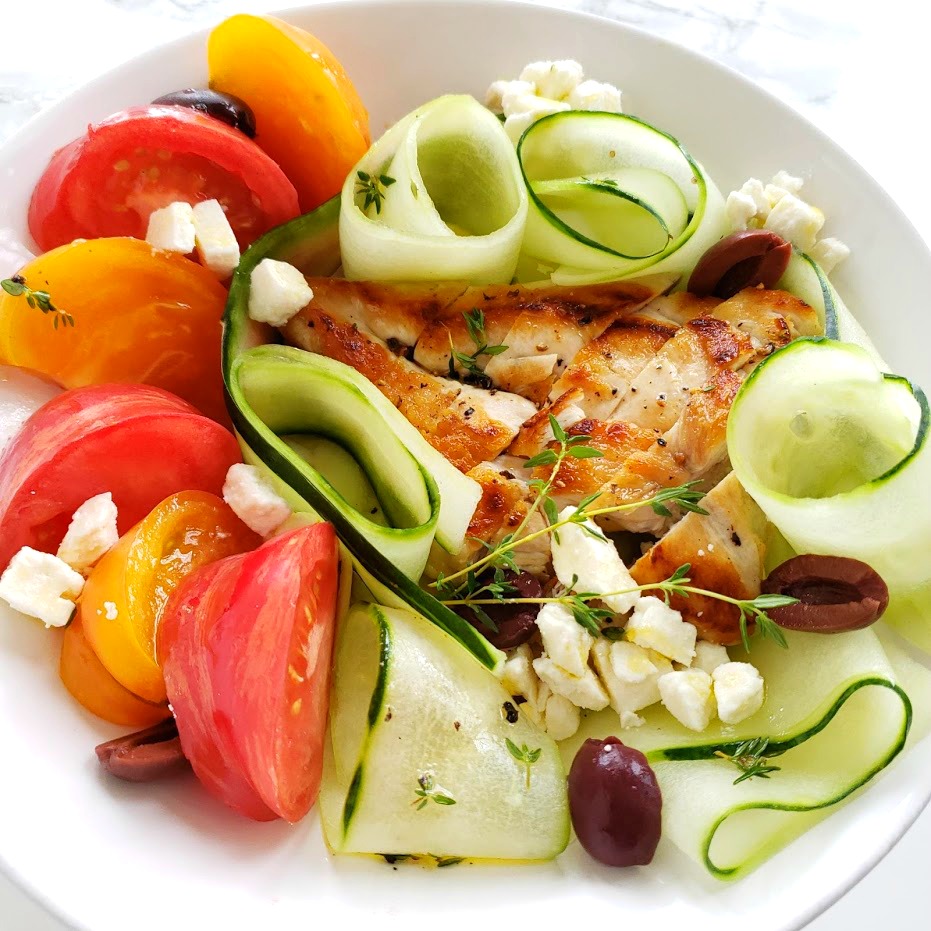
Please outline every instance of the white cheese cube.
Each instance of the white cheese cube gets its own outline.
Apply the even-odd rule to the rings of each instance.
[[[527,704],[536,705],[539,681],[532,667],[533,655],[529,645],[525,643],[513,650],[504,663],[501,680],[502,684],[511,696],[521,696],[527,699]]]
[[[809,252],[810,257],[819,264],[826,275],[830,274],[838,264],[850,256],[850,249],[841,241],[835,238],[829,237],[817,241]]]
[[[238,266],[240,259],[240,250],[233,231],[222,207],[216,199],[197,203],[193,208],[193,216],[196,250],[202,264],[208,268],[221,280],[228,278]]]
[[[690,668],[698,668],[711,675],[716,668],[730,662],[726,648],[718,644],[699,640],[695,646],[695,654]]]
[[[527,94],[531,95],[535,94],[535,87],[532,83],[525,81],[498,80],[493,82],[489,87],[486,93],[485,102],[486,107],[496,114],[504,114],[504,95],[514,96]]]
[[[786,193],[773,207],[765,221],[763,226],[790,242],[805,253],[812,248],[824,223],[824,216],[822,212],[790,193]]]
[[[660,700],[658,681],[661,676],[673,671],[672,663],[664,657],[652,652],[647,652],[647,656],[655,671],[639,682],[633,683],[625,681],[617,676],[614,669],[617,650],[624,642],[611,642],[599,637],[593,646],[592,655],[595,668],[609,696],[611,705],[620,716],[625,712],[635,712],[654,704]]]
[[[255,466],[240,463],[230,466],[223,488],[223,498],[240,519],[251,529],[262,536],[266,536],[291,516],[291,508],[283,498],[279,496],[270,483]]]
[[[564,605],[556,603],[548,603],[543,605],[536,618],[536,624],[541,636],[544,651],[555,664],[575,676],[584,676],[588,666],[588,657],[595,638],[575,620],[571,611]]]
[[[639,591],[628,591],[637,587],[613,543],[607,539],[593,521],[588,520],[581,524],[568,524],[559,529],[558,540],[552,535],[551,547],[554,570],[560,582],[568,588],[574,586],[575,591],[605,595],[602,599],[609,609],[619,614],[628,613],[640,599]],[[560,521],[573,515],[576,509],[570,506],[558,514]],[[623,591],[627,594],[607,594]]]
[[[583,67],[575,60],[560,60],[558,61],[541,61],[529,63],[520,73],[520,80],[533,84],[538,95],[557,101],[565,100],[583,79]]]
[[[76,607],[75,601],[80,594],[84,584],[84,578],[61,559],[51,554],[24,547],[14,555],[0,578],[0,597],[21,613],[39,619],[48,627],[62,627],[68,624]]]
[[[163,208],[158,209],[150,213],[145,240],[155,248],[187,255],[195,250],[195,232],[193,207],[185,202],[175,202]]]
[[[58,549],[57,557],[79,572],[84,572],[93,565],[118,542],[119,536],[117,526],[118,510],[112,499],[112,494],[107,492],[89,499],[76,510],[66,533]]]
[[[625,711],[619,712],[620,726],[625,729],[630,728],[640,727],[645,723],[645,719],[641,716],[633,712]]]
[[[530,114],[534,120],[553,113],[570,110],[568,103],[530,94],[513,94],[507,93],[503,99],[504,114],[508,117],[520,114]]]
[[[603,686],[591,669],[587,668],[582,676],[575,676],[558,666],[545,655],[534,660],[533,665],[535,671],[552,692],[561,695],[578,707],[596,711],[601,710],[609,705],[609,698]]]
[[[610,653],[611,667],[616,677],[623,682],[631,684],[640,683],[657,674],[657,668],[651,657],[651,652],[636,644],[628,641],[618,641],[611,646]]]
[[[512,143],[516,146],[523,134],[535,120],[534,115],[530,113],[516,113],[506,118],[504,122],[504,127],[505,131]]]
[[[756,217],[757,213],[757,206],[752,197],[739,191],[733,191],[727,196],[725,204],[725,213],[731,229],[735,231],[745,230]]]
[[[549,736],[554,740],[558,741],[567,739],[576,733],[580,725],[581,717],[579,709],[571,702],[560,694],[551,694],[547,701],[545,712],[545,728]]]
[[[697,631],[695,627],[682,619],[681,613],[671,608],[661,599],[651,596],[640,598],[626,627],[627,640],[653,650],[685,666],[689,666],[694,656]]]
[[[755,178],[749,178],[744,183],[739,190],[738,193],[750,198],[755,204],[755,211],[754,218],[759,221],[763,222],[771,209],[771,205],[766,195],[764,186],[760,180]]]
[[[764,696],[764,682],[758,670],[752,664],[739,662],[729,662],[716,668],[712,674],[714,692],[720,719],[727,724],[737,724],[754,714],[762,707]]]
[[[803,179],[790,174],[784,170],[779,170],[773,177],[768,187],[780,192],[779,198],[785,193],[790,193],[797,196],[799,195],[804,183]]]
[[[688,729],[699,732],[706,730],[714,715],[715,706],[712,690],[712,676],[700,669],[687,669],[669,673],[661,677],[658,684],[663,704],[672,715]]]
[[[573,89],[569,95],[569,103],[571,108],[575,110],[594,111],[602,111],[616,113],[622,113],[622,94],[618,88],[608,83],[586,80]]]
[[[313,299],[313,292],[302,273],[295,267],[288,263],[265,257],[251,272],[248,311],[250,317],[254,320],[278,327],[284,326],[289,320]]]

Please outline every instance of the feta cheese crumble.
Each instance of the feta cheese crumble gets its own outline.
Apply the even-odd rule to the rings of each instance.
[[[598,711],[608,706],[609,698],[601,682],[590,667],[586,667],[581,676],[576,676],[559,667],[553,660],[544,655],[532,661],[534,670],[552,692],[562,696],[578,707]]]
[[[291,508],[287,503],[274,489],[271,484],[254,466],[240,463],[230,466],[223,488],[223,498],[237,515],[250,529],[263,536],[267,536],[291,516]]]
[[[51,554],[24,547],[14,555],[0,578],[0,597],[17,611],[40,620],[48,627],[62,627],[68,624],[76,608],[75,602],[85,584],[83,576],[58,557]]]
[[[823,211],[801,199],[804,180],[780,169],[765,186],[759,179],[750,178],[738,189],[731,192],[726,198],[725,213],[731,228],[736,231],[752,228],[768,229],[790,242],[798,249],[808,254],[828,274],[851,253],[845,244],[834,238],[817,239],[826,220]]]
[[[651,596],[639,598],[626,629],[628,640],[643,647],[651,649],[685,666],[689,666],[695,654],[697,631],[694,626],[684,621],[680,612],[671,608],[661,599]]]
[[[490,85],[486,93],[486,107],[504,117],[504,129],[515,145],[533,122],[548,114],[570,110],[622,112],[621,91],[612,84],[584,79],[583,67],[574,60],[547,61],[532,62],[526,65],[517,80],[497,80]]]
[[[571,523],[559,529],[558,537],[552,534],[551,547],[554,570],[559,581],[567,588],[604,595],[602,599],[609,609],[619,614],[628,613],[638,602],[641,596],[638,591],[629,591],[625,594],[607,594],[636,588],[637,584],[633,579],[613,543],[605,537],[593,520],[587,520],[582,523]],[[570,506],[563,509],[558,515],[560,522],[572,516],[577,509]]]
[[[764,681],[758,670],[752,664],[739,662],[729,662],[717,667],[712,673],[714,693],[717,702],[718,716],[725,724],[737,724],[756,713],[762,706],[764,698]]]
[[[658,681],[664,675],[673,671],[672,663],[665,657],[650,651],[644,651],[645,657],[653,667],[653,671],[637,682],[626,681],[617,674],[617,666],[623,671],[626,663],[618,657],[624,652],[617,648],[625,646],[624,642],[610,642],[600,637],[593,647],[592,656],[596,670],[608,693],[611,706],[624,721],[625,714],[637,712],[654,704],[660,700]]]
[[[195,250],[195,232],[193,207],[185,202],[174,202],[165,207],[153,211],[149,217],[145,238],[148,243],[156,248],[186,255]]]
[[[577,677],[584,676],[588,667],[588,657],[594,641],[593,636],[576,621],[572,613],[565,605],[557,603],[547,603],[542,606],[536,618],[537,627],[540,633],[545,654],[560,668]]]
[[[200,202],[193,207],[193,218],[196,250],[202,264],[208,268],[221,280],[229,277],[240,263],[240,251],[234,232],[220,203],[216,199]]]
[[[263,322],[278,327],[283,326],[297,313],[313,299],[313,292],[303,275],[297,268],[288,263],[265,257],[251,272],[248,311],[250,318],[258,322]]]
[[[88,499],[75,511],[67,531],[59,547],[57,556],[75,570],[84,573],[118,543],[119,536],[117,526],[118,512],[110,491]]]
[[[659,679],[658,685],[663,705],[679,722],[689,729],[698,732],[706,730],[713,717],[715,709],[712,677],[701,669],[687,669],[668,673]]]
[[[549,696],[546,702],[544,717],[545,730],[552,739],[558,741],[566,739],[574,735],[580,726],[581,718],[579,709],[571,702],[561,695],[553,693]]]
[[[712,675],[716,668],[730,662],[726,647],[707,641],[698,641],[695,646],[695,654],[690,668],[698,668]]]

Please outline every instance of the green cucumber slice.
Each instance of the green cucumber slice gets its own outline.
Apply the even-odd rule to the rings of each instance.
[[[348,853],[402,853],[523,860],[550,859],[565,849],[570,831],[565,771],[556,744],[521,714],[515,724],[507,723],[502,708],[509,697],[499,681],[441,631],[410,612],[373,605],[356,605],[340,628],[330,712],[330,740],[320,797],[321,813],[328,844],[336,851]],[[527,768],[512,756],[505,741],[541,751],[536,762]],[[444,797],[446,804],[417,794],[423,788],[418,779],[433,780],[433,793]]]
[[[734,401],[728,423],[728,453],[739,480],[796,552],[838,555],[861,559],[877,570],[890,588],[890,604],[884,619],[924,650],[931,651],[931,522],[927,491],[931,484],[931,450],[928,443],[929,411],[926,395],[903,378],[883,374],[867,351],[854,345],[823,339],[800,339],[772,355],[749,376]]]
[[[766,679],[767,701],[758,713],[735,727],[716,723],[700,735],[687,730],[658,705],[644,712],[646,724],[621,734],[623,741],[645,752],[654,767],[664,798],[663,834],[719,879],[738,879],[809,828],[832,807],[869,782],[901,752],[911,725],[912,706],[877,636],[871,629],[830,636],[787,632],[788,652],[767,640],[755,641],[750,657],[734,656],[754,663]],[[732,754],[743,741],[762,737],[770,741],[767,751],[780,771],[733,785],[741,770],[714,755],[719,751]],[[586,737],[603,737],[617,730],[617,716],[608,711],[586,718],[579,734],[562,747],[567,759]],[[913,663],[908,678],[923,697],[931,693],[931,673]]]
[[[713,182],[675,138],[636,118],[622,114],[569,111],[545,116],[530,127],[518,142],[517,155],[530,198],[523,252],[543,262],[558,266],[552,277],[557,284],[583,284],[632,276],[646,271],[684,273],[692,268],[702,253],[726,232],[723,198]]]
[[[794,294],[814,308],[818,314],[826,337],[859,346],[867,351],[875,363],[884,370],[888,368],[869,336],[850,311],[819,265],[809,255],[793,249],[793,254],[786,270],[776,287]]]
[[[339,229],[344,272],[347,278],[374,280],[461,280],[476,284],[509,283],[514,273],[526,222],[527,198],[512,145],[498,119],[469,95],[448,95],[429,102],[401,119],[378,140],[349,174],[342,190]],[[366,196],[364,177],[379,185],[377,200]]]

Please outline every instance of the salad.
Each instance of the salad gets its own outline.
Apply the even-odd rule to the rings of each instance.
[[[105,772],[140,785],[193,772],[205,791],[243,818],[299,822],[316,808],[331,851],[446,867],[478,860],[552,860],[575,839],[594,860],[612,867],[648,866],[664,838],[718,879],[740,878],[878,776],[918,733],[931,706],[931,598],[928,403],[921,390],[890,370],[829,279],[849,252],[791,171],[727,193],[669,130],[624,112],[622,92],[571,61],[533,61],[514,76],[489,75],[486,99],[454,94],[425,102],[372,142],[365,106],[339,62],[316,37],[271,17],[237,15],[216,26],[207,41],[210,87],[176,90],[108,117],[52,155],[32,195],[27,223],[39,253],[0,281],[0,599],[48,629],[66,691],[89,712],[127,732],[95,748]]]

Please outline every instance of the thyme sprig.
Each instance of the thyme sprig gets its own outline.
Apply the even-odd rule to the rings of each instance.
[[[771,773],[780,771],[781,767],[769,764],[769,760],[779,753],[767,753],[770,738],[760,737],[742,742],[736,749],[733,754],[729,754],[722,750],[715,751],[715,756],[728,761],[735,765],[742,773],[733,781],[734,786],[754,778],[761,778],[768,779]]]
[[[472,355],[456,351],[450,334],[450,349],[449,374],[451,378],[456,378],[456,361],[469,373],[474,376],[483,377],[483,372],[477,361],[482,355],[493,356],[501,354],[509,348],[505,345],[488,345],[485,329],[485,320],[483,311],[477,307],[463,313],[469,335],[476,348]]]
[[[387,192],[387,188],[395,183],[396,179],[384,174],[373,175],[358,169],[355,191],[356,195],[364,197],[363,211],[367,211],[370,206],[374,205],[376,214],[380,214],[381,208]]]
[[[456,801],[446,789],[436,783],[434,775],[428,771],[419,775],[417,781],[419,788],[415,790],[415,797],[411,804],[419,812],[432,801],[436,804],[444,806],[456,805]]]
[[[542,748],[531,749],[525,744],[521,744],[520,748],[510,738],[505,738],[506,747],[511,756],[517,761],[525,766],[526,777],[525,786],[529,790],[531,783],[531,768],[540,758],[542,752]]]
[[[477,580],[478,574],[485,568],[507,568],[519,573],[519,569],[514,561],[514,548],[553,531],[553,527],[570,521],[558,522],[556,507],[550,496],[561,467],[567,458],[582,459],[599,457],[603,455],[600,451],[585,445],[591,438],[582,434],[569,436],[554,416],[549,414],[550,424],[558,449],[546,449],[525,464],[530,468],[535,459],[539,465],[552,465],[548,479],[533,479],[529,484],[534,493],[534,498],[515,531],[506,535],[494,546],[479,541],[487,550],[486,554],[467,567],[448,576],[440,576],[432,585],[442,598],[455,598],[467,594],[475,594],[471,587]],[[550,523],[543,530],[522,536],[534,514],[542,510]]]
[[[23,276],[15,275],[10,278],[0,281],[0,287],[8,294],[13,297],[24,296],[29,307],[40,310],[43,315],[53,314],[53,328],[58,329],[60,325],[64,328],[75,326],[75,321],[73,316],[55,305],[48,291],[34,289],[28,286]]]
[[[488,599],[467,597],[460,599],[445,600],[446,605],[466,605],[474,609],[475,604],[562,604],[571,611],[577,622],[595,635],[601,631],[600,621],[613,616],[613,612],[592,606],[590,602],[637,592],[660,591],[667,600],[672,595],[688,596],[697,595],[734,605],[740,612],[741,633],[745,649],[749,652],[751,636],[748,629],[748,621],[756,621],[756,634],[763,638],[770,638],[782,648],[789,647],[782,632],[766,612],[772,609],[797,603],[798,599],[783,595],[760,595],[752,599],[739,599],[691,585],[688,575],[690,564],[683,564],[665,580],[648,583],[609,593],[578,593],[570,590],[560,595],[550,597],[528,598],[509,597]]]

